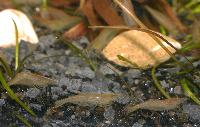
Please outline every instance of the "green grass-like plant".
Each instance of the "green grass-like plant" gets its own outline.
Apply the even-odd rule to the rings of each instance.
[[[10,98],[14,100],[28,112],[29,112],[31,115],[36,116],[36,115],[27,105],[22,102],[12,90],[6,81],[1,70],[0,71],[0,81],[2,85],[6,90],[7,91],[9,96],[10,96]]]
[[[15,70],[17,70],[19,65],[19,59],[20,61],[19,54],[20,47],[19,44],[19,35],[18,37],[19,33],[18,35],[18,29],[16,24],[14,20],[12,18],[12,20],[14,24],[15,30],[15,36],[16,44],[15,48],[16,46],[15,51]]]
[[[27,105],[20,100],[10,87],[6,80],[4,76],[6,74],[12,79],[13,78],[14,78],[17,73],[19,69],[22,65],[20,63],[20,47],[19,42],[18,29],[15,21],[12,18],[12,20],[14,24],[16,41],[15,52],[15,67],[13,71],[12,69],[3,57],[0,56],[0,64],[1,64],[3,68],[6,73],[4,74],[3,73],[2,69],[0,69],[0,82],[3,87],[7,92],[10,98],[14,100],[16,102],[29,113],[33,116],[35,117],[36,115]],[[18,115],[16,115],[19,120],[20,120],[28,126],[29,125],[31,125],[24,119],[26,118],[22,119],[23,118]],[[23,62],[24,62],[27,57],[26,56],[24,60],[23,58]]]
[[[28,127],[32,127],[32,125],[28,122],[26,118],[19,114],[16,114],[16,116],[23,124],[24,122],[24,126],[25,125]]]
[[[128,64],[132,65],[132,68],[139,68],[137,64],[135,63],[134,63],[127,58],[126,58],[121,55],[117,55],[118,59],[125,62],[130,63]]]
[[[153,80],[155,85],[158,89],[163,95],[165,97],[169,99],[170,98],[171,98],[169,94],[163,89],[160,83],[155,74],[156,68],[156,66],[153,66],[151,73],[152,77]]]
[[[184,91],[185,91],[186,95],[190,97],[193,101],[199,105],[200,105],[200,101],[193,93],[190,89],[188,85],[190,82],[185,78],[184,78],[180,80],[180,82]]]
[[[10,67],[9,68],[9,64],[5,61],[3,57],[0,56],[0,62],[4,70],[5,70],[9,77],[13,77],[14,74],[13,73]]]
[[[75,55],[76,54],[84,61],[90,66],[93,71],[96,71],[97,69],[96,65],[89,59],[85,53],[82,52],[84,51],[82,51],[70,42],[67,41],[63,39],[64,43],[68,45],[71,50],[74,51]]]
[[[198,43],[185,43],[187,44],[183,45],[183,49],[182,47],[180,51],[184,53],[185,52],[189,51],[193,49],[199,49],[200,48],[200,44]]]
[[[48,0],[42,0],[42,8],[45,9],[48,7]]]

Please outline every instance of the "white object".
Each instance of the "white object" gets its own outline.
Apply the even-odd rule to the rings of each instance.
[[[19,39],[18,41],[23,40],[31,43],[34,44],[38,43],[38,41],[39,41],[37,36],[32,25],[32,24],[28,18],[23,12],[13,9],[7,9],[0,12],[0,47],[6,47],[15,46],[16,41],[15,32],[15,28],[13,20],[14,20],[16,24],[18,29],[18,33]]]

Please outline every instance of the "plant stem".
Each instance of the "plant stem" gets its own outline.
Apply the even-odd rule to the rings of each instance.
[[[131,65],[133,69],[134,68],[139,68],[139,66],[135,63],[134,63],[127,58],[126,58],[121,55],[117,55],[118,59],[127,63]]]
[[[42,8],[47,8],[48,7],[47,0],[42,0]]]
[[[28,127],[32,127],[32,125],[28,122],[26,118],[21,115],[17,114],[16,115],[16,116],[20,121],[24,123],[24,125],[26,125]]]
[[[199,105],[200,105],[200,101],[192,92],[188,86],[188,82],[190,82],[186,79],[184,78],[180,80],[181,84],[183,88],[183,89],[188,96],[195,102]]]
[[[152,69],[152,72],[151,72],[153,80],[155,84],[155,85],[164,96],[169,99],[170,98],[171,98],[169,94],[163,89],[158,80],[155,74],[156,67],[155,65]]]
[[[11,69],[6,61],[7,60],[4,60],[1,56],[0,58],[0,62],[2,66],[8,75],[9,77],[13,77],[13,73]]]
[[[96,71],[97,69],[96,65],[93,63],[93,61],[88,58],[85,53],[82,52],[84,51],[82,51],[70,42],[69,42],[65,40],[63,40],[65,44],[67,44],[72,51],[73,49],[74,53],[75,53],[89,65],[93,71]]]

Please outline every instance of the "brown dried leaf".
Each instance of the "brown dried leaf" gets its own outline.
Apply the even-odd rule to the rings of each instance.
[[[57,81],[43,76],[35,74],[28,72],[21,72],[19,73],[7,84],[12,85],[21,85],[33,87],[33,86],[44,87],[48,86],[49,85],[53,85],[57,84]]]
[[[156,64],[160,64],[160,63],[164,62],[170,58],[170,55],[147,33],[136,30],[130,30],[120,34],[114,38],[112,40],[103,50],[102,52],[105,57],[109,60],[119,65],[127,67],[131,67],[133,66],[126,62],[119,59],[117,55],[120,55],[127,59],[133,63],[134,63],[139,67],[145,69],[151,67]],[[181,44],[171,38],[168,37],[160,34],[160,35],[166,39],[175,47],[179,49],[181,48]],[[176,50],[171,47],[166,43],[161,40],[161,41],[165,47],[166,46],[171,53],[175,53]]]
[[[0,11],[4,9],[10,8],[14,8],[14,6],[11,0],[1,0],[0,7]]]
[[[131,26],[137,26],[137,23],[132,19],[133,18],[129,16],[131,15],[129,15],[124,11],[122,11],[123,18],[126,24],[126,25]],[[135,13],[133,5],[131,0],[121,0],[122,4],[133,14],[135,15]]]
[[[174,109],[180,105],[182,103],[188,99],[185,98],[172,98],[168,99],[162,100],[151,99],[144,102],[136,105],[130,104],[126,106],[125,110],[129,113],[133,112],[139,109],[145,109],[149,110],[158,111],[169,110]]]
[[[105,20],[107,24],[113,26],[120,25],[124,25],[124,21],[123,21],[122,17],[119,16],[114,8],[111,6],[112,4],[111,0],[95,0],[93,1],[94,7],[95,9],[98,14]]]
[[[87,17],[89,24],[94,26],[101,25],[100,21],[98,20],[97,16],[94,11],[92,2],[94,1],[91,0],[87,0],[84,5],[82,9],[83,9],[83,12],[86,17]]]
[[[79,0],[51,0],[49,1],[50,5],[51,5],[55,7],[68,7],[73,4],[78,4],[79,2]]]
[[[64,12],[61,10],[55,8],[49,7],[45,9],[42,9],[40,15],[41,16],[33,16],[34,18],[35,19],[42,25],[52,30],[53,31],[60,31],[60,30],[69,28],[73,26],[81,21],[81,18],[73,16],[68,15]]]
[[[60,100],[56,101],[55,104],[54,108],[56,108],[60,107],[65,104],[67,103],[71,103],[76,104],[82,106],[97,106],[104,107],[111,104],[114,101],[118,98],[119,98],[120,94],[110,93],[101,93],[103,94],[99,93],[80,93],[80,94],[73,96],[71,96],[67,98]]]
[[[73,27],[67,31],[63,34],[64,38],[66,38],[70,40],[75,40],[79,38],[84,35],[87,31],[87,29],[84,23],[82,22],[78,24]]]

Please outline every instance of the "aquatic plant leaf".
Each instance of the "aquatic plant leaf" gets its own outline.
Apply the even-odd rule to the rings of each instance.
[[[28,127],[32,127],[32,126],[25,117],[19,114],[16,114],[16,116],[23,124],[24,122],[24,126],[25,125]]]
[[[5,80],[5,79],[0,69],[0,81],[2,85],[6,90],[7,91],[9,96],[14,100],[22,107],[28,112],[32,115],[35,116],[37,115],[27,106],[27,105],[22,102],[12,90]]]
[[[170,55],[147,33],[137,30],[128,30],[130,31],[123,32],[112,39],[108,45],[103,49],[102,54],[109,60],[119,65],[127,67],[132,67],[132,65],[124,61],[119,60],[117,56],[120,55],[127,59],[133,63],[137,64],[137,66],[143,69],[144,69],[154,66],[152,65],[157,65],[164,62],[170,58]],[[164,38],[175,47],[179,49],[181,48],[181,44],[173,39],[156,32],[158,34]],[[177,51],[176,50],[165,42],[159,39],[162,43],[171,53],[175,53]]]
[[[104,107],[111,104],[114,101],[120,96],[120,94],[110,93],[80,93],[80,94],[73,96],[71,96],[67,98],[60,100],[56,101],[55,104],[54,108],[56,108],[60,107],[65,104],[67,103],[71,103],[76,104],[80,106],[97,106]]]
[[[27,59],[33,55],[33,51],[32,51],[24,57],[20,62],[18,67],[15,73],[17,73],[21,71],[22,70]]]
[[[7,83],[10,85],[23,85],[32,87],[34,86],[41,87],[45,87],[49,85],[54,85],[58,82],[57,81],[43,76],[35,74],[28,72],[22,72],[18,73],[10,82]]]
[[[169,110],[174,109],[180,105],[182,103],[188,99],[185,98],[171,98],[163,100],[151,99],[146,101],[142,103],[134,105],[132,104],[127,105],[125,109],[128,113],[134,112],[135,111],[139,109],[145,109],[149,110],[158,111]]]
[[[156,76],[155,71],[156,71],[156,67],[155,65],[152,69],[151,73],[152,77],[153,80],[155,85],[158,89],[166,98],[170,98],[170,96],[162,87],[159,81]]]
[[[130,64],[134,67],[139,68],[137,65],[138,64],[133,63],[126,58],[120,55],[117,55],[118,59],[122,61],[126,62]]]
[[[8,61],[6,59],[2,54],[1,52],[0,54],[0,64],[1,64],[3,68],[6,72],[8,75],[8,76],[12,77],[13,75],[13,73],[9,65],[6,61]]]
[[[89,65],[90,65],[91,69],[94,71],[96,71],[97,67],[96,68],[96,64],[94,64],[94,62],[87,57],[85,53],[82,52],[84,51],[82,51],[74,45],[72,43],[65,41],[64,40],[65,44],[67,44],[68,45],[70,49],[74,51],[74,53],[75,53]]]
[[[17,70],[19,65],[20,56],[19,49],[20,51],[19,40],[19,33],[18,28],[15,21],[13,20],[15,19],[12,19],[14,24],[15,32],[15,46],[16,44],[15,49],[15,70]]]
[[[198,97],[195,96],[188,86],[188,83],[191,83],[186,79],[184,78],[180,80],[181,84],[183,88],[183,89],[188,96],[195,102],[199,105],[200,105],[200,99],[199,101]]]

